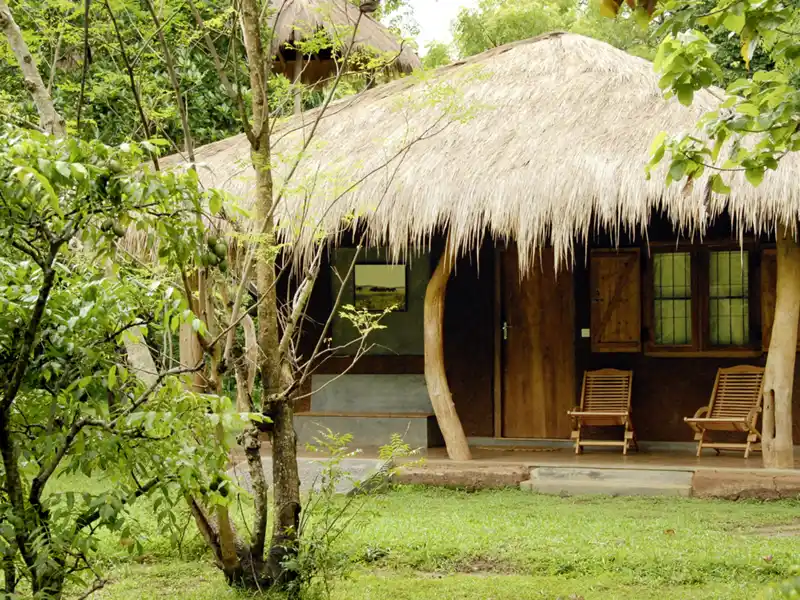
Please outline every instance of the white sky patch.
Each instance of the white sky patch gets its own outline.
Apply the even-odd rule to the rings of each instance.
[[[462,7],[471,8],[477,6],[478,0],[410,0],[414,13],[414,17],[420,28],[420,33],[417,39],[422,54],[424,54],[426,45],[433,40],[449,43],[452,41],[451,24]]]

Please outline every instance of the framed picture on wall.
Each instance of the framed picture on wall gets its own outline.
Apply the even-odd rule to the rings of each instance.
[[[396,311],[407,311],[407,268],[405,264],[400,265],[378,264],[356,264],[354,272],[354,304],[356,308],[376,312],[382,312],[390,308]]]

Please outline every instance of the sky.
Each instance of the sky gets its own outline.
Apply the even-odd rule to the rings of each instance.
[[[423,52],[427,43],[433,40],[449,43],[452,39],[450,31],[450,24],[462,7],[473,7],[477,5],[477,0],[409,0],[414,12],[414,16],[420,27],[420,34],[417,39],[420,48]]]

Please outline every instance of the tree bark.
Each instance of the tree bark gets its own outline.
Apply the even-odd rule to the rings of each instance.
[[[126,351],[128,362],[134,375],[148,387],[155,385],[158,378],[159,371],[147,345],[144,338],[141,327],[135,327],[123,334],[123,341]]]
[[[9,8],[4,0],[0,0],[0,27],[8,39],[9,45],[19,64],[23,74],[26,88],[31,94],[40,116],[40,123],[44,131],[58,137],[64,137],[66,133],[65,122],[56,110],[50,96],[38,70],[37,64],[30,52],[19,28],[15,21]]]
[[[455,408],[447,379],[444,359],[443,322],[447,284],[453,265],[449,235],[446,247],[428,284],[424,302],[424,364],[426,385],[440,429],[444,438],[449,458],[453,460],[471,460],[471,454],[462,425]]]
[[[797,348],[798,322],[800,318],[800,249],[792,232],[781,226],[777,236],[777,273],[775,314],[767,360],[763,393],[762,456],[764,466],[768,468],[793,468],[792,411],[792,399]]]
[[[293,427],[293,402],[284,395],[288,383],[282,375],[278,325],[278,312],[275,264],[268,249],[275,246],[275,236],[273,222],[273,185],[271,162],[268,91],[265,76],[270,62],[263,49],[259,24],[259,7],[256,0],[242,0],[241,7],[242,32],[249,63],[253,112],[253,124],[251,142],[251,160],[256,173],[256,191],[255,195],[256,221],[261,233],[257,241],[262,247],[257,255],[256,272],[257,289],[262,299],[258,308],[258,339],[260,367],[264,398],[263,412],[273,420],[272,443],[274,506],[272,547],[267,558],[274,583],[280,585],[288,576],[281,564],[285,557],[296,552],[295,541],[299,525],[300,499],[295,433]]]

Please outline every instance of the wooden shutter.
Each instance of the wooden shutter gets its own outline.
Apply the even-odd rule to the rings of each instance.
[[[593,352],[641,352],[641,287],[640,252],[638,248],[613,251],[601,250],[592,250],[590,264],[591,322],[591,347]]]
[[[771,338],[771,332],[774,320],[776,300],[777,266],[777,254],[775,249],[764,249],[761,254],[761,316],[762,338],[762,350],[768,351]],[[798,348],[800,351],[800,329],[799,327],[798,344]]]

